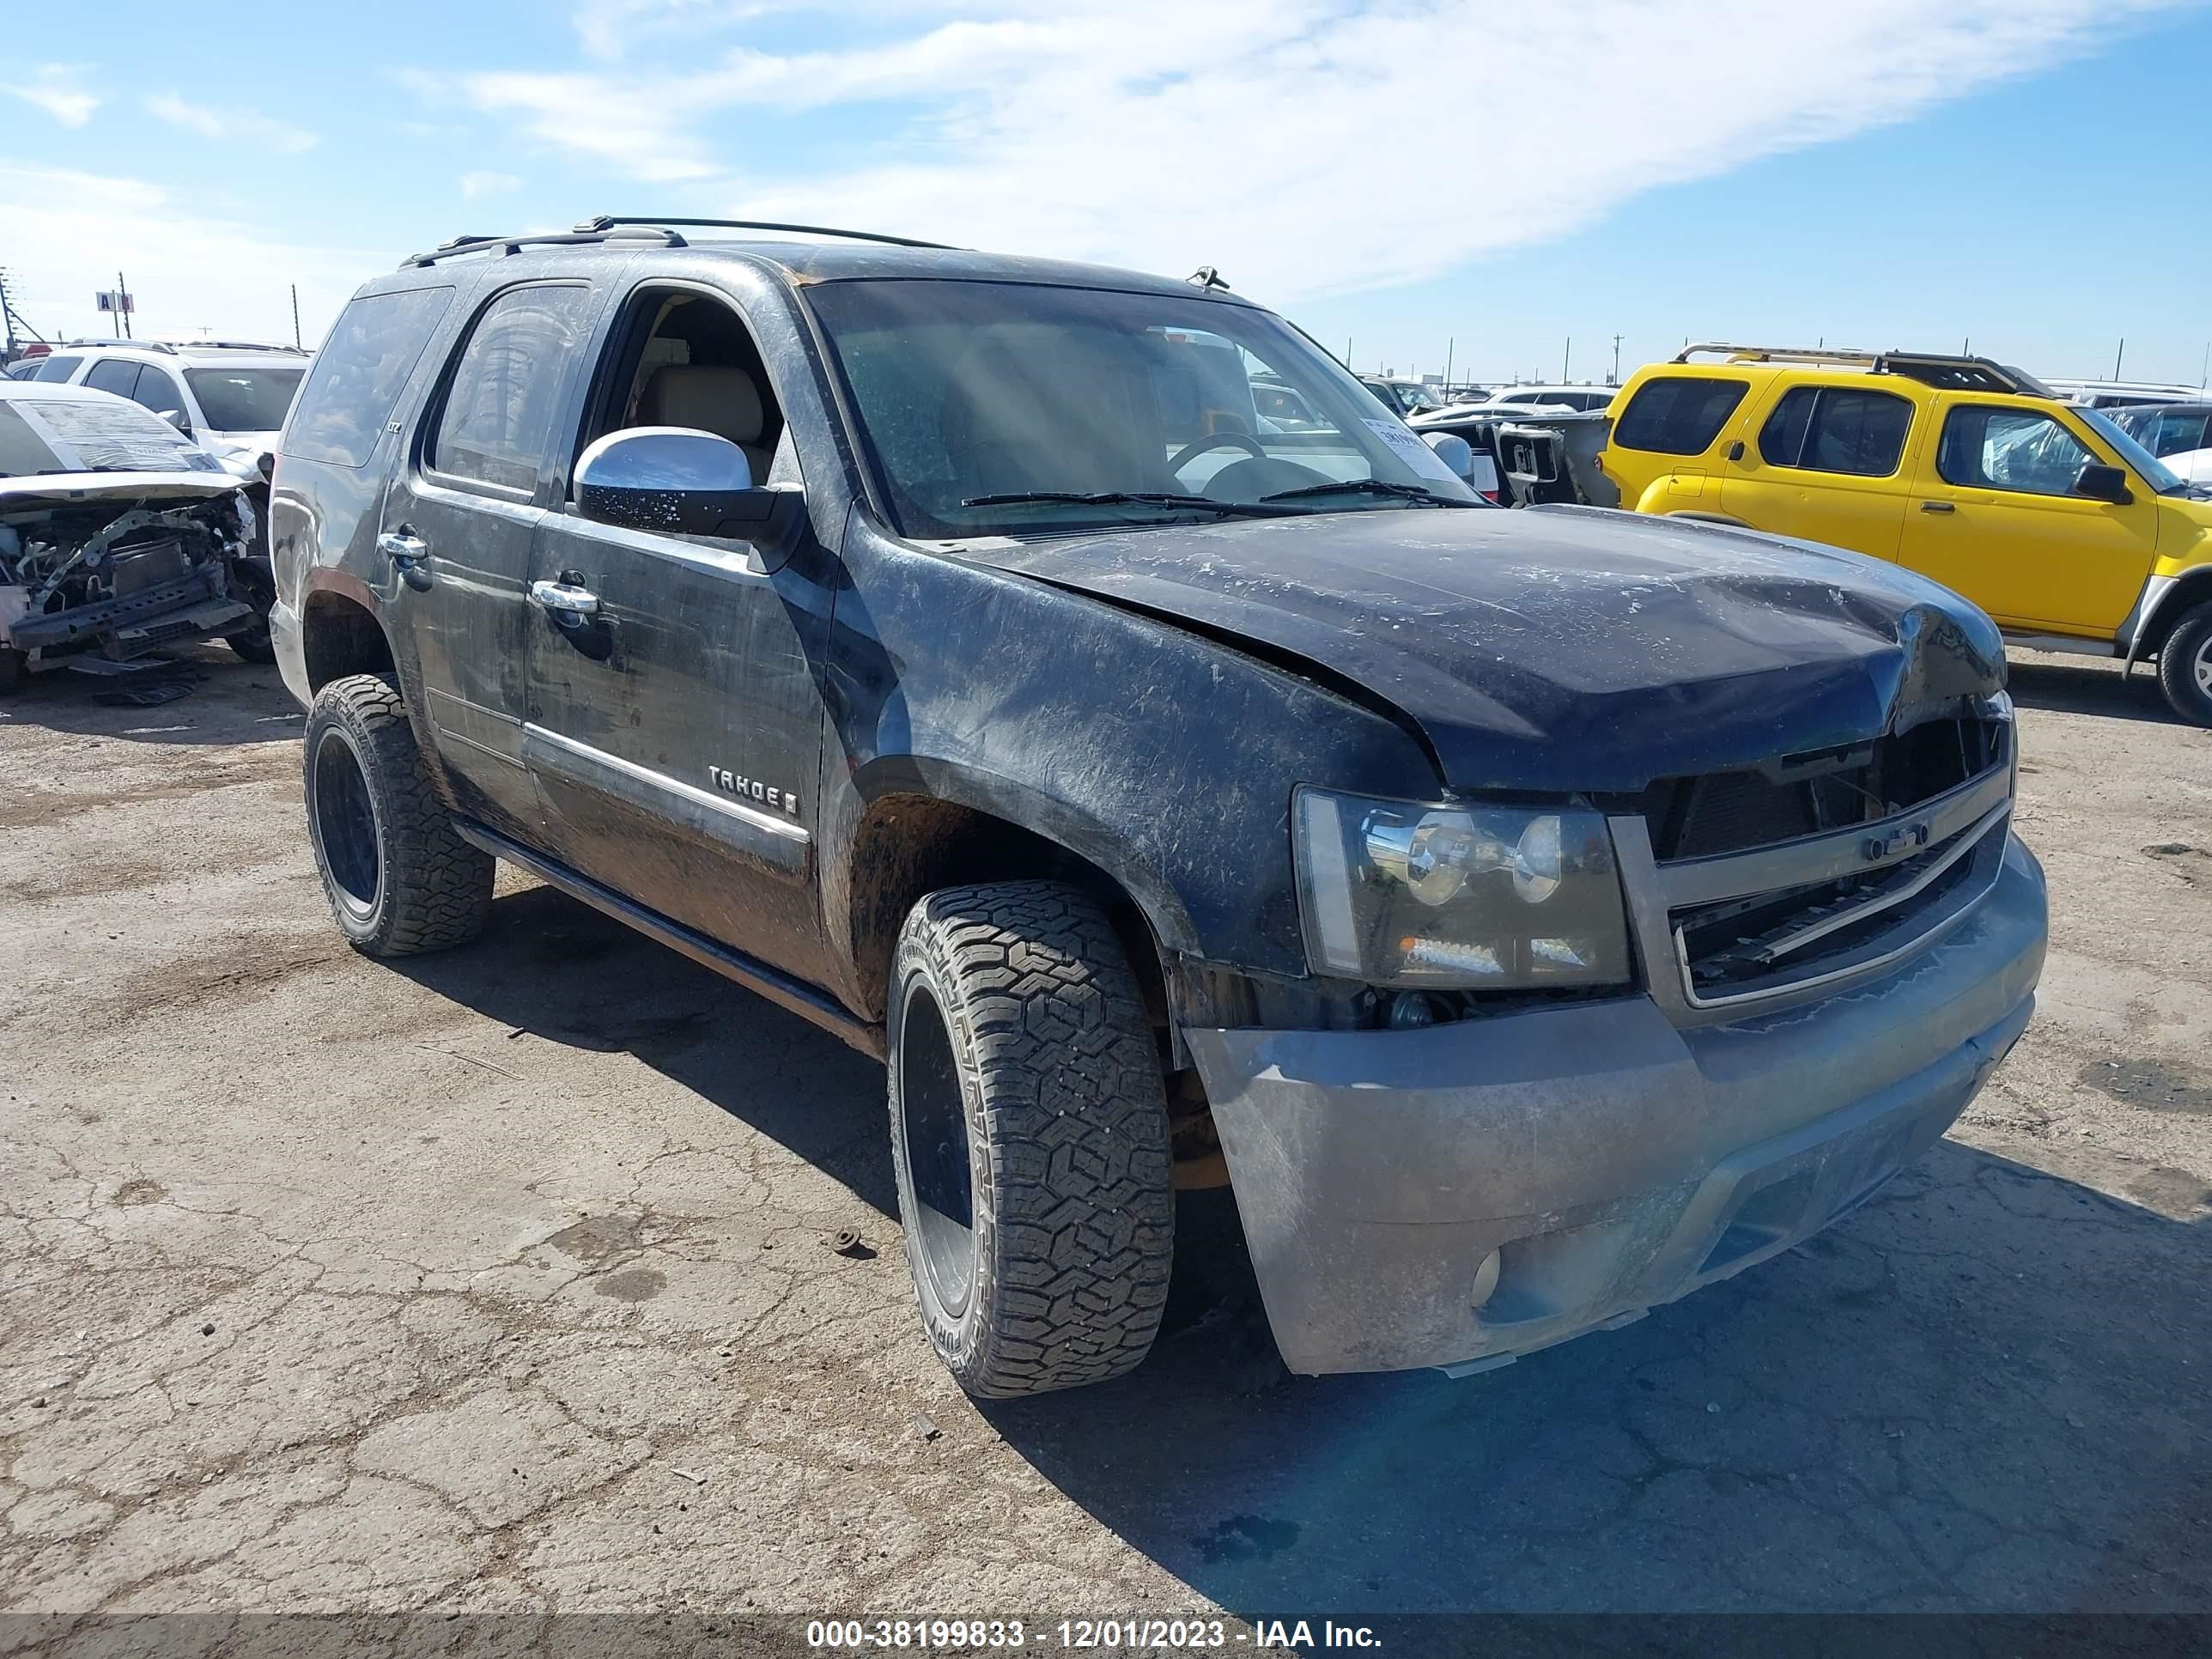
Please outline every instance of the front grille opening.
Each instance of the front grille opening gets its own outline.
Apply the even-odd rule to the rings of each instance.
[[[1972,878],[1977,860],[1960,858],[1905,904],[1875,908],[1792,951],[1777,949],[1807,928],[1903,889],[1955,848],[1947,844],[1889,867],[1875,877],[1855,878],[1760,895],[1757,898],[1713,905],[1677,918],[1692,988],[1701,996],[1741,989],[1808,964],[1829,963],[1854,952],[1941,907]]]
[[[1664,862],[1731,854],[1876,820],[1908,810],[2007,762],[2008,723],[1975,716],[1930,720],[1902,733],[1839,748],[1788,756],[1755,768],[1656,781],[1637,798],[1635,808],[1645,818],[1657,860]]]

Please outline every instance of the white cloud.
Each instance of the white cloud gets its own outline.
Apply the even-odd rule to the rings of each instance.
[[[584,0],[574,21],[587,52],[628,56],[622,69],[463,73],[436,83],[605,173],[683,189],[685,203],[754,216],[842,223],[1176,272],[1211,262],[1242,289],[1274,301],[1425,278],[1492,252],[1558,235],[1651,188],[1725,172],[1765,155],[1887,124],[2108,40],[2113,28],[2171,0],[1857,0],[1848,7],[1796,7],[1761,0],[1562,0],[1505,12],[1482,0],[972,0],[956,21],[898,0],[747,4],[722,0]],[[779,114],[849,109],[886,161],[803,172],[775,130]],[[803,53],[708,48],[772,9],[811,18],[852,46]],[[1457,137],[1449,107],[1464,99],[1480,110],[1474,141]],[[653,67],[705,58],[702,69]]]
[[[458,181],[462,197],[471,199],[514,190],[520,186],[523,181],[514,175],[491,170],[473,170],[460,173]]]
[[[193,339],[204,326],[219,337],[291,339],[289,287],[296,283],[304,339],[313,347],[364,276],[394,263],[389,251],[338,250],[291,242],[246,223],[201,212],[175,201],[163,189],[142,180],[0,161],[0,223],[37,226],[38,234],[11,251],[11,288],[23,317],[51,338],[108,334],[111,319],[95,313],[94,294],[113,287],[119,267],[137,301],[134,330],[139,338]]]
[[[316,136],[289,123],[227,106],[219,109],[203,103],[190,102],[173,91],[146,98],[143,107],[158,118],[214,140],[225,140],[250,148],[264,148],[290,154],[303,152],[318,143]]]
[[[42,110],[66,126],[81,127],[86,124],[101,100],[83,89],[78,82],[88,66],[64,64],[50,64],[40,66],[27,81],[19,76],[9,82],[4,89]]]

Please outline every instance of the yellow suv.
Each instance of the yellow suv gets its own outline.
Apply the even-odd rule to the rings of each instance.
[[[1636,374],[1612,404],[1613,422],[1597,463],[1625,508],[1726,522],[1827,544],[1905,565],[1954,588],[1986,610],[2012,640],[2037,647],[2158,660],[2161,690],[2183,718],[2212,726],[2212,504],[2099,411],[2065,404],[2025,373],[1977,357],[1698,345]]]

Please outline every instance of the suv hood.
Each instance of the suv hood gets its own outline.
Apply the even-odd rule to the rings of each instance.
[[[1899,568],[1830,548],[1711,525],[1582,507],[1385,510],[1125,532],[1046,541],[969,545],[964,556],[1186,624],[1353,684],[1417,725],[1454,791],[1633,792],[1660,778],[1728,769],[1901,730],[2004,685],[2002,641],[1994,624],[1967,600]]]

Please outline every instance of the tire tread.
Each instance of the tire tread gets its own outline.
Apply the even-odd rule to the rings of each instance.
[[[310,732],[319,717],[344,721],[353,732],[378,810],[385,891],[373,928],[362,937],[346,928],[349,941],[368,954],[387,958],[451,949],[477,939],[489,921],[495,867],[493,857],[460,837],[422,758],[399,687],[386,675],[359,674],[332,681],[317,696]]]
[[[906,983],[908,963],[920,957],[952,1026],[955,1051],[979,1083],[992,1195],[976,1194],[980,1255],[973,1333],[957,1354],[936,1328],[931,1334],[970,1395],[1002,1399],[1106,1381],[1133,1370],[1150,1352],[1166,1302],[1173,1253],[1174,1200],[1166,1106],[1157,1048],[1134,975],[1103,913],[1088,896],[1058,882],[1030,881],[961,886],[932,894],[915,907],[901,939],[899,983]],[[924,1269],[908,1244],[917,1278]]]
[[[2196,655],[2212,640],[2212,603],[2205,603],[2184,614],[2161,647],[2157,664],[2160,690],[2176,715],[2199,726],[2212,726],[2212,700],[2196,683],[2191,665]]]

